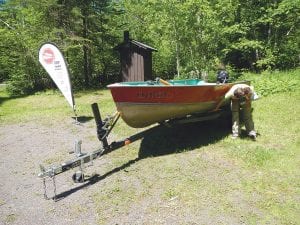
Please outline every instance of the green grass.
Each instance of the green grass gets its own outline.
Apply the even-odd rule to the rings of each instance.
[[[74,115],[72,108],[68,104],[62,94],[57,91],[51,91],[39,92],[34,95],[15,98],[10,98],[3,87],[0,87],[0,123],[16,123],[32,121],[43,121],[45,124],[48,121],[58,120],[62,118],[73,117]],[[78,116],[92,117],[92,113],[90,104],[97,102],[104,115],[110,113],[115,109],[108,90],[98,90],[96,91],[82,92],[74,94],[75,99],[76,109]]]
[[[206,224],[299,224],[300,218],[300,151],[300,124],[299,120],[300,108],[300,97],[298,72],[294,70],[291,74],[286,72],[276,76],[286,85],[292,82],[292,89],[281,89],[279,84],[273,84],[274,80],[270,81],[270,74],[258,75],[249,74],[245,75],[252,83],[260,94],[267,90],[263,84],[273,85],[277,91],[272,92],[268,91],[257,101],[253,103],[254,110],[253,115],[256,128],[259,133],[258,140],[254,142],[246,138],[234,140],[230,139],[230,130],[219,121],[190,124],[171,128],[161,127],[156,128],[141,140],[104,156],[109,163],[97,168],[105,178],[96,183],[98,190],[93,195],[93,199],[96,204],[99,224],[110,224],[127,221],[134,214],[136,223],[155,224],[173,224],[172,215],[176,218],[175,222],[182,224],[190,224],[201,221]],[[43,123],[50,118],[58,119],[72,116],[71,110],[64,99],[59,93],[50,91],[22,98],[10,99],[3,90],[0,90],[1,124],[15,123],[35,120]],[[115,110],[110,94],[107,90],[76,93],[75,98],[77,102],[79,115],[91,116],[90,103],[98,102],[104,115],[111,113]],[[120,120],[112,134],[117,138],[123,138],[141,131],[141,129],[131,129]]]

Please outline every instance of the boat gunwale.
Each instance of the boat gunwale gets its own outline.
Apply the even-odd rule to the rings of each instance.
[[[212,86],[222,86],[225,84],[209,83],[194,85],[162,85],[123,85],[120,83],[114,83],[116,84],[111,84],[106,87],[110,88],[127,87],[134,88],[141,87],[145,88],[148,87],[152,88],[154,87],[158,88],[164,87],[168,88],[181,87],[195,87]],[[232,83],[226,83],[226,85],[230,84],[234,84]]]
[[[172,85],[174,84],[169,85],[157,84],[152,85],[150,84],[145,84],[136,85],[124,84],[125,82],[114,83],[106,86],[110,89],[113,88],[118,88],[122,87],[135,88],[141,87],[144,88],[160,88],[164,87],[165,88],[184,87],[199,87],[214,86],[218,87],[225,86],[230,86],[235,84],[246,83],[251,82],[247,80],[242,80],[244,81],[239,81],[228,83],[213,83],[205,82],[198,84],[178,84]]]

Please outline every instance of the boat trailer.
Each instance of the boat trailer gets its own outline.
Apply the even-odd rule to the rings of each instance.
[[[43,179],[44,193],[44,199],[50,199],[47,195],[46,178],[52,178],[53,182],[54,190],[54,195],[52,198],[53,200],[57,200],[55,177],[57,175],[65,172],[72,169],[77,168],[79,169],[72,175],[72,180],[76,183],[82,183],[86,181],[83,171],[84,165],[108,153],[118,149],[142,138],[157,127],[155,126],[126,138],[119,141],[114,141],[109,144],[107,138],[110,133],[120,117],[120,113],[118,112],[111,116],[107,116],[103,121],[100,113],[99,108],[97,103],[94,103],[91,105],[96,125],[97,135],[98,140],[103,144],[99,149],[89,153],[82,153],[81,148],[81,140],[75,142],[74,151],[70,152],[75,154],[75,158],[64,162],[58,165],[52,165],[46,169],[44,166],[40,165],[40,172],[37,176]],[[189,115],[189,116],[182,118],[174,119],[167,121],[162,122],[161,124],[170,127],[176,124],[180,124],[203,121],[212,120],[224,115],[228,115],[228,110],[220,110],[216,112],[211,112],[204,115],[202,114]]]

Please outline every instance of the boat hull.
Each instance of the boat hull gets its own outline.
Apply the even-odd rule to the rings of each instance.
[[[212,102],[206,102],[201,104],[197,103],[180,103],[174,104],[168,103],[170,104],[162,103],[147,103],[149,104],[141,103],[137,104],[133,103],[116,103],[117,108],[120,113],[121,111],[121,117],[129,126],[137,128],[144,127],[148,126],[157,122],[161,122],[166,120],[183,117],[197,112],[197,113],[206,112],[213,109],[216,103]]]
[[[109,85],[108,87],[111,91],[116,106],[122,118],[129,126],[137,128],[145,127],[158,122],[178,118],[197,113],[204,113],[213,110],[226,93],[234,84],[234,83],[221,84],[198,82],[186,85],[180,83],[169,86],[159,85],[142,85],[147,82],[140,82],[136,84],[132,81],[130,84],[126,83],[120,83]]]

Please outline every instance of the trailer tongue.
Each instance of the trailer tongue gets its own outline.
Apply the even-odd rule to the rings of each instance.
[[[109,134],[115,125],[118,120],[120,116],[118,112],[111,116],[107,116],[103,121],[100,113],[97,103],[92,104],[92,109],[94,116],[96,124],[97,130],[97,136],[102,145],[100,148],[90,153],[82,153],[81,148],[81,141],[75,141],[75,146],[74,153],[76,157],[73,159],[62,163],[58,165],[52,165],[46,169],[44,166],[40,165],[40,172],[37,176],[43,179],[44,189],[44,195],[45,199],[49,199],[48,194],[47,196],[46,178],[52,178],[53,182],[54,190],[54,194],[53,199],[56,200],[56,191],[55,176],[71,169],[78,168],[78,170],[73,174],[72,178],[75,183],[81,183],[85,181],[84,175],[83,171],[84,165],[108,153],[118,149],[142,138],[149,132],[151,132],[154,127],[131,136],[122,140],[118,141],[114,141],[108,144],[107,138]]]

